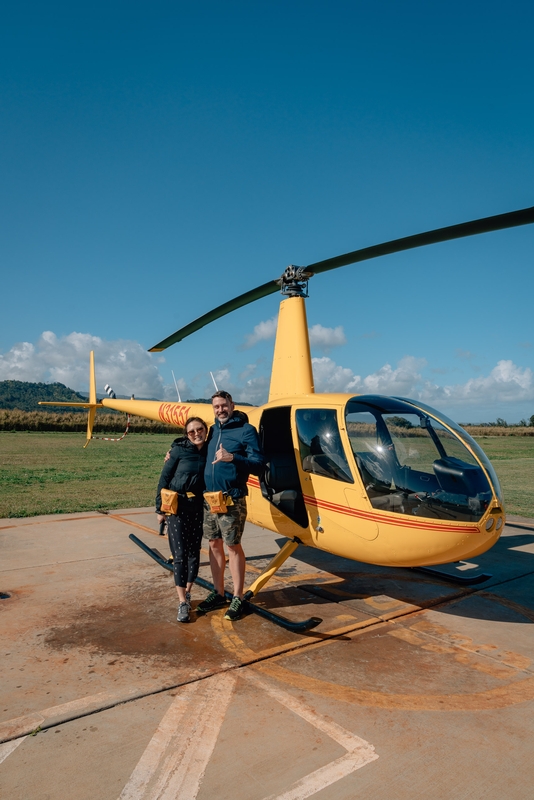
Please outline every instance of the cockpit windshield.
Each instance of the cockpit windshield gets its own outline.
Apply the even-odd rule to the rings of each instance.
[[[457,435],[475,452],[478,460],[483,465],[490,477],[491,482],[496,495],[500,503],[503,504],[503,498],[499,480],[492,464],[478,443],[460,426],[442,413],[423,403],[403,398],[396,398],[429,413],[429,415],[438,419],[454,430]]]
[[[397,513],[444,520],[477,521],[482,517],[492,499],[492,489],[479,462],[467,448],[454,427],[454,434],[439,422],[439,413],[427,407],[420,407],[400,399],[371,395],[352,398],[347,404],[345,413],[347,431],[354,456],[368,496],[373,507]],[[489,463],[484,455],[484,466]]]

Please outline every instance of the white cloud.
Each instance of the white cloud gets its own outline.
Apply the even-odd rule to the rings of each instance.
[[[183,377],[180,377],[175,380],[180,394],[181,401],[197,398],[195,392]],[[173,383],[166,384],[163,388],[163,399],[170,401],[177,401],[178,399],[176,388],[173,381]]]
[[[259,405],[267,401],[270,382],[270,375],[268,376],[259,376],[249,380],[240,388],[234,389],[234,396],[238,398],[242,401],[250,403],[254,405]]]
[[[428,384],[424,387],[421,399],[425,401],[425,395],[431,396],[437,402],[447,403],[449,405],[487,405],[491,403],[512,403],[526,401],[534,401],[534,372],[529,368],[522,368],[516,365],[510,360],[500,360],[488,375],[470,379],[464,384],[440,387]]]
[[[270,364],[268,374],[258,374],[258,368],[265,367],[265,360],[261,357],[257,362],[246,365],[245,369],[241,370],[235,380],[229,367],[222,368],[213,372],[219,388],[229,392],[236,402],[244,402],[259,405],[267,401],[270,379]],[[213,384],[208,386],[196,396],[210,397],[213,393]]]
[[[346,339],[342,325],[332,329],[318,324],[316,324],[308,329],[311,347],[319,349],[327,352],[334,347],[346,344]],[[254,327],[253,332],[245,337],[245,342],[242,349],[249,349],[261,341],[269,340],[275,338],[278,321],[278,315],[268,320],[263,321]]]
[[[461,413],[465,418],[491,408],[493,416],[505,416],[508,409],[517,408],[521,417],[534,401],[534,373],[532,369],[519,366],[510,360],[500,360],[488,374],[471,378],[463,383],[439,385],[423,376],[427,361],[406,355],[395,367],[387,363],[367,376],[356,374],[349,368],[338,364],[328,356],[312,359],[316,391],[358,394],[379,394],[403,396],[418,399],[455,416]],[[99,337],[75,332],[59,338],[53,332],[45,331],[36,344],[25,342],[14,345],[10,351],[0,356],[0,380],[18,380],[36,382],[60,382],[74,389],[86,391],[88,387],[89,351],[95,350],[97,391],[102,396],[104,384],[109,383],[118,394],[175,400],[176,392],[173,384],[164,385],[159,369],[162,356],[152,356],[137,342],[130,340],[105,341]],[[264,359],[242,368],[234,381],[229,365],[213,371],[218,386],[230,392],[238,400],[260,405],[267,400],[271,371],[265,367]],[[205,372],[188,380],[183,377],[176,378],[182,398],[210,397],[214,387]],[[319,327],[323,343],[340,340],[339,329],[329,329]],[[333,331],[332,340],[323,331]]]
[[[278,320],[278,315],[268,320],[260,322],[259,324],[254,327],[253,333],[246,336],[245,344],[243,345],[244,349],[249,349],[261,341],[274,338],[276,332]]]
[[[534,373],[528,368],[517,367],[512,361],[500,361],[488,375],[471,379],[461,384],[439,385],[423,376],[427,361],[407,355],[394,367],[387,363],[376,371],[365,376],[356,374],[349,368],[338,364],[328,356],[312,359],[316,392],[324,393],[377,394],[410,397],[426,403],[454,416],[458,414],[471,414],[470,409],[477,413],[491,407],[495,416],[505,414],[504,404],[511,408],[514,403],[534,401]],[[231,393],[236,400],[259,405],[267,401],[271,374],[258,375],[257,364],[249,364],[234,380],[230,368],[225,368],[214,372],[218,385]],[[212,392],[208,386],[208,394],[193,390],[192,396],[209,396]]]
[[[239,375],[239,381],[245,381],[251,379],[251,378],[257,370],[258,366],[258,363],[254,363],[252,364],[247,364],[245,368]]]
[[[17,380],[33,382],[59,382],[76,390],[87,390],[89,374],[89,352],[94,349],[98,393],[102,395],[104,384],[109,383],[117,394],[134,394],[139,397],[161,397],[163,393],[163,382],[153,357],[137,342],[130,340],[105,341],[99,337],[75,332],[60,338],[50,331],[45,331],[35,345],[27,342],[18,343],[4,355],[0,355],[0,380]]]
[[[270,379],[270,375],[256,375],[257,364],[248,364],[246,369],[240,372],[237,378],[233,379],[231,371],[228,367],[212,371],[220,390],[228,391],[233,397],[236,402],[246,402],[255,405],[260,405],[267,401]],[[182,399],[202,398],[210,398],[215,390],[210,378],[206,379],[204,373],[194,377],[191,384],[187,384],[187,389],[183,391],[179,380]],[[173,385],[165,387],[166,399],[176,400],[176,393]]]
[[[227,368],[217,370],[213,371],[213,379],[217,385],[218,389],[225,389],[226,386],[230,384],[230,370]]]
[[[346,344],[346,339],[342,325],[332,329],[319,324],[314,324],[309,330],[310,344],[312,348],[316,348],[327,352],[334,347]]]
[[[312,359],[316,392],[342,392],[395,395],[402,395],[413,394],[414,387],[418,385],[421,379],[420,371],[426,364],[425,360],[407,356],[400,361],[396,370],[387,363],[377,371],[363,378],[355,374],[349,369],[338,366],[328,357]]]
[[[341,367],[328,357],[312,359],[316,391],[321,392],[336,392],[371,393],[411,397],[440,408],[448,408],[472,406],[485,407],[490,405],[534,401],[534,372],[529,368],[522,368],[516,365],[510,360],[500,360],[488,375],[469,379],[466,383],[440,386],[422,377],[421,373],[426,365],[426,360],[407,356],[400,361],[395,369],[386,364],[374,373],[363,378],[353,373],[349,368]]]
[[[359,376],[355,376],[351,369],[338,366],[333,360],[328,357],[314,358],[312,360],[315,388],[316,392],[348,392],[353,390],[348,388],[352,382],[361,380]]]

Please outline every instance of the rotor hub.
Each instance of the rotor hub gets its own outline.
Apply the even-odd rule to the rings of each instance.
[[[308,297],[308,281],[313,276],[313,272],[308,272],[305,267],[301,267],[293,265],[289,265],[281,276],[276,282],[280,285],[282,294],[289,297]]]

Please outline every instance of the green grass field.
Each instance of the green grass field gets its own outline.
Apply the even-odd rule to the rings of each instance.
[[[499,478],[504,493],[505,505],[507,513],[528,517],[534,517],[534,439],[530,437],[489,437],[477,437],[477,441],[491,460]]]
[[[173,439],[173,434],[132,435],[119,442],[93,441],[83,450],[84,434],[55,432],[17,433],[0,432],[0,517],[20,517],[47,514],[149,506],[154,503],[157,483],[162,468],[164,455]]]
[[[173,438],[172,434],[132,435],[117,443],[94,440],[84,451],[84,434],[53,432],[46,433],[0,432],[0,518],[109,509],[151,506],[154,502],[156,488],[165,453]],[[479,442],[492,461],[502,484],[508,513],[534,518],[534,437],[489,437],[477,438]]]

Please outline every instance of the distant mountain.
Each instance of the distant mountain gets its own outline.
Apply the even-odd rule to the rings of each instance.
[[[25,411],[45,410],[42,406],[38,406],[38,401],[82,402],[87,402],[85,397],[59,382],[50,384],[25,382],[12,380],[0,381],[0,409],[19,409]],[[50,408],[46,410],[59,411],[74,411],[75,409],[57,407],[56,409]]]

